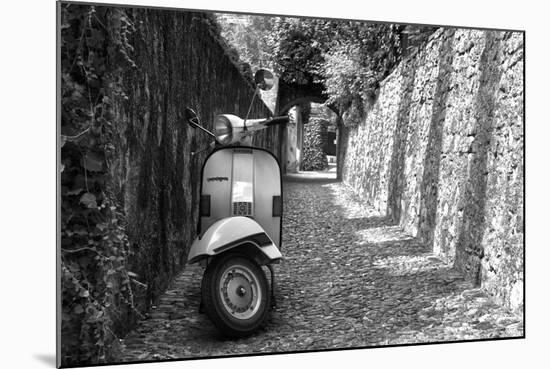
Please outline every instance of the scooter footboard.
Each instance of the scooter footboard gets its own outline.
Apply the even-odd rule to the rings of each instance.
[[[214,256],[232,249],[247,247],[249,251],[260,253],[260,258],[261,264],[270,263],[282,258],[282,255],[275,244],[260,225],[255,221],[247,217],[237,216],[222,219],[211,225],[202,237],[198,237],[193,243],[188,258],[188,263],[195,263],[207,257]]]

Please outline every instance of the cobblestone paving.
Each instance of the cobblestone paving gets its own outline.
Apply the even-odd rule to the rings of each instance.
[[[151,313],[123,342],[123,362],[243,354],[311,350],[504,337],[517,337],[523,335],[523,320],[498,306],[481,290],[474,287],[417,241],[373,212],[357,204],[341,184],[328,178],[333,174],[321,173],[287,175],[284,186],[284,223],[282,252],[285,258],[276,268],[278,288],[276,292],[277,306],[272,309],[265,327],[252,336],[244,339],[228,340],[221,337],[205,315],[198,313],[202,267],[190,266],[176,279]]]

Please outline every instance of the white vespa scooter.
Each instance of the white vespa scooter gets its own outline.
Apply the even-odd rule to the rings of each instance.
[[[282,225],[282,186],[280,165],[276,157],[267,150],[251,147],[252,132],[277,124],[288,122],[288,116],[249,120],[228,114],[215,116],[213,133],[201,126],[195,113],[190,109],[186,109],[186,120],[192,127],[200,129],[213,137],[217,146],[204,162],[202,169],[200,199],[200,215],[196,238],[191,247],[188,257],[188,263],[200,263],[206,267],[202,281],[202,294],[201,307],[216,327],[225,335],[231,337],[242,337],[250,334],[260,327],[266,318],[274,294],[275,280],[272,264],[283,258],[280,252]],[[268,70],[259,70],[255,76],[257,87],[250,106],[260,89],[267,90],[273,86],[273,75]],[[262,267],[270,268],[271,288]]]

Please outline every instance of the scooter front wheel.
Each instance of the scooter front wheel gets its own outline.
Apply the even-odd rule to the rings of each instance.
[[[207,315],[213,323],[226,337],[241,337],[249,335],[259,328],[266,318],[269,307],[269,295],[267,279],[261,267],[253,261],[240,254],[230,253],[217,256],[208,266],[203,277],[202,290],[202,296],[204,303],[204,308]]]

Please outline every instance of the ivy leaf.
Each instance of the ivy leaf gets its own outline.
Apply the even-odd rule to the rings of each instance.
[[[93,314],[89,314],[91,315],[89,319],[86,321],[89,323],[94,323],[99,321],[103,315],[103,311],[99,311],[95,309]]]
[[[79,296],[85,298],[89,297],[89,291],[87,290],[81,290],[79,294]]]
[[[85,192],[80,199],[80,203],[84,204],[87,208],[97,208],[96,196],[88,192]]]
[[[101,157],[97,154],[92,152],[88,152],[81,160],[81,164],[86,170],[94,172],[98,172],[103,171],[103,158]]]
[[[87,256],[83,257],[80,257],[79,260],[79,264],[82,266],[80,267],[86,268],[89,264],[90,266],[91,258]]]
[[[65,193],[70,196],[73,195],[77,195],[81,193],[84,189],[82,188],[77,188],[70,190]]]
[[[74,313],[76,314],[80,314],[84,312],[84,311],[83,307],[79,304],[80,305],[76,305],[74,309]]]
[[[81,236],[87,236],[89,234],[87,230],[84,228],[80,228],[73,230],[73,232],[71,233]]]

